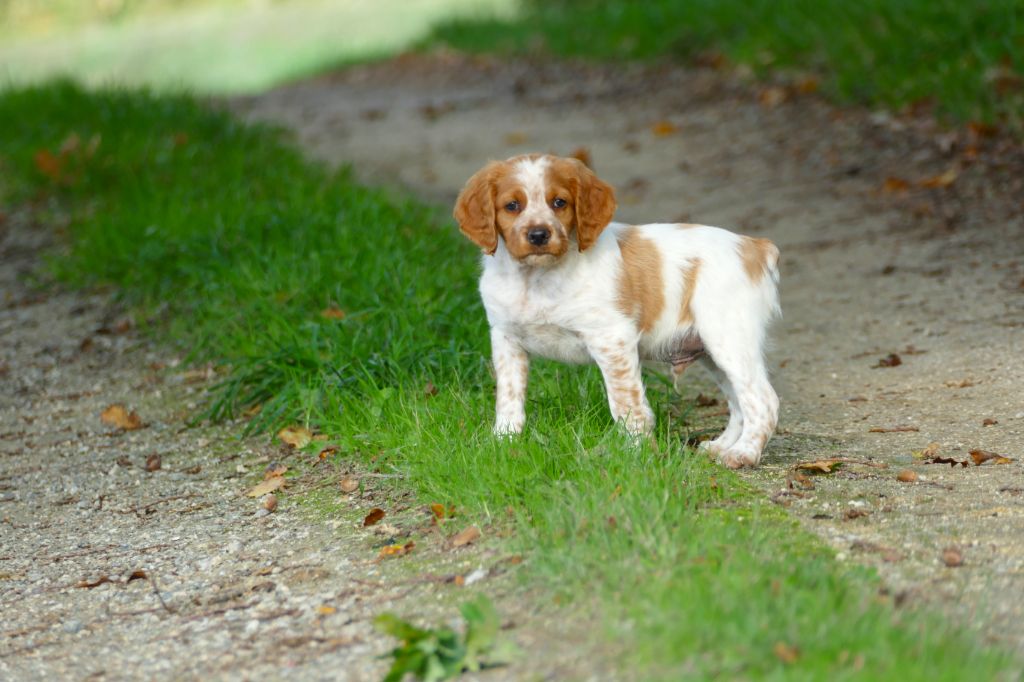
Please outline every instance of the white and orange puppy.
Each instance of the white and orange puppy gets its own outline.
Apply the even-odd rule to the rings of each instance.
[[[645,396],[640,363],[668,368],[677,384],[686,367],[698,359],[708,368],[728,400],[731,415],[723,434],[701,445],[730,467],[755,466],[777,423],[778,403],[764,364],[763,351],[768,323],[778,314],[778,249],[768,240],[740,236],[719,228],[686,224],[627,225],[611,222],[616,206],[614,191],[579,160],[545,155],[525,155],[487,164],[466,183],[453,210],[462,232],[485,252],[480,289],[490,326],[497,385],[495,433],[508,434],[523,430],[529,353],[572,363],[596,362],[603,375],[612,416],[635,435],[650,432],[655,419]]]

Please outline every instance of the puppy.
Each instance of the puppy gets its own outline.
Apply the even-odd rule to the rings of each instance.
[[[778,249],[768,240],[741,236],[715,227],[686,224],[629,225],[611,222],[616,206],[613,189],[577,159],[531,154],[489,163],[469,179],[457,200],[453,214],[462,232],[482,249],[484,256],[480,290],[488,319],[497,384],[495,433],[512,435],[523,430],[529,354],[572,363],[596,362],[602,373],[612,416],[634,434],[649,433],[655,418],[646,398],[640,363],[659,366],[672,374],[677,391],[683,371],[694,362],[704,363],[728,400],[730,416],[723,434],[700,445],[730,467],[756,466],[777,422],[778,399],[769,381],[763,356],[767,326],[778,313]]]

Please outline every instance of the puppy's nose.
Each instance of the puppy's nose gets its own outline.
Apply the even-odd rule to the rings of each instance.
[[[528,230],[527,237],[530,244],[537,246],[542,246],[549,242],[551,234],[550,228],[545,227],[533,227]]]

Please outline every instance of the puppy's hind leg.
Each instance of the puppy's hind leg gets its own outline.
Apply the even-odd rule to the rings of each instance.
[[[712,440],[703,442],[698,446],[699,450],[718,456],[730,449],[740,437],[742,433],[744,420],[737,398],[732,386],[725,373],[715,364],[711,358],[706,355],[699,359],[703,366],[707,369],[726,398],[729,409],[729,419],[726,427],[720,435]]]

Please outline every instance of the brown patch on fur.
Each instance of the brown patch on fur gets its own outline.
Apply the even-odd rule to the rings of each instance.
[[[680,229],[692,229],[700,226],[696,224],[686,223],[679,223],[675,226]]]
[[[664,290],[661,268],[661,258],[656,246],[649,240],[641,236],[637,227],[628,227],[617,237],[622,258],[622,268],[619,277],[616,305],[621,313],[636,321],[642,332],[650,331],[660,316],[664,307]]]
[[[548,167],[546,180],[549,190],[553,186],[565,187],[569,193],[568,199],[569,203],[564,211],[570,216],[576,231],[579,250],[583,251],[591,246],[612,219],[617,205],[612,187],[598,178],[583,162],[574,158],[552,158]]]
[[[695,322],[694,317],[691,307],[697,280],[702,263],[701,259],[695,258],[690,261],[683,269],[682,273],[683,279],[683,288],[680,308],[679,321],[680,324],[691,325]]]
[[[494,253],[497,247],[498,234],[495,212],[495,184],[497,179],[505,170],[506,164],[499,162],[491,162],[471,177],[462,190],[456,202],[453,213],[462,233],[479,246],[486,253],[490,255]]]
[[[779,254],[777,247],[769,240],[761,238],[742,237],[739,247],[739,251],[745,271],[749,279],[755,284],[771,269],[777,266]]]

